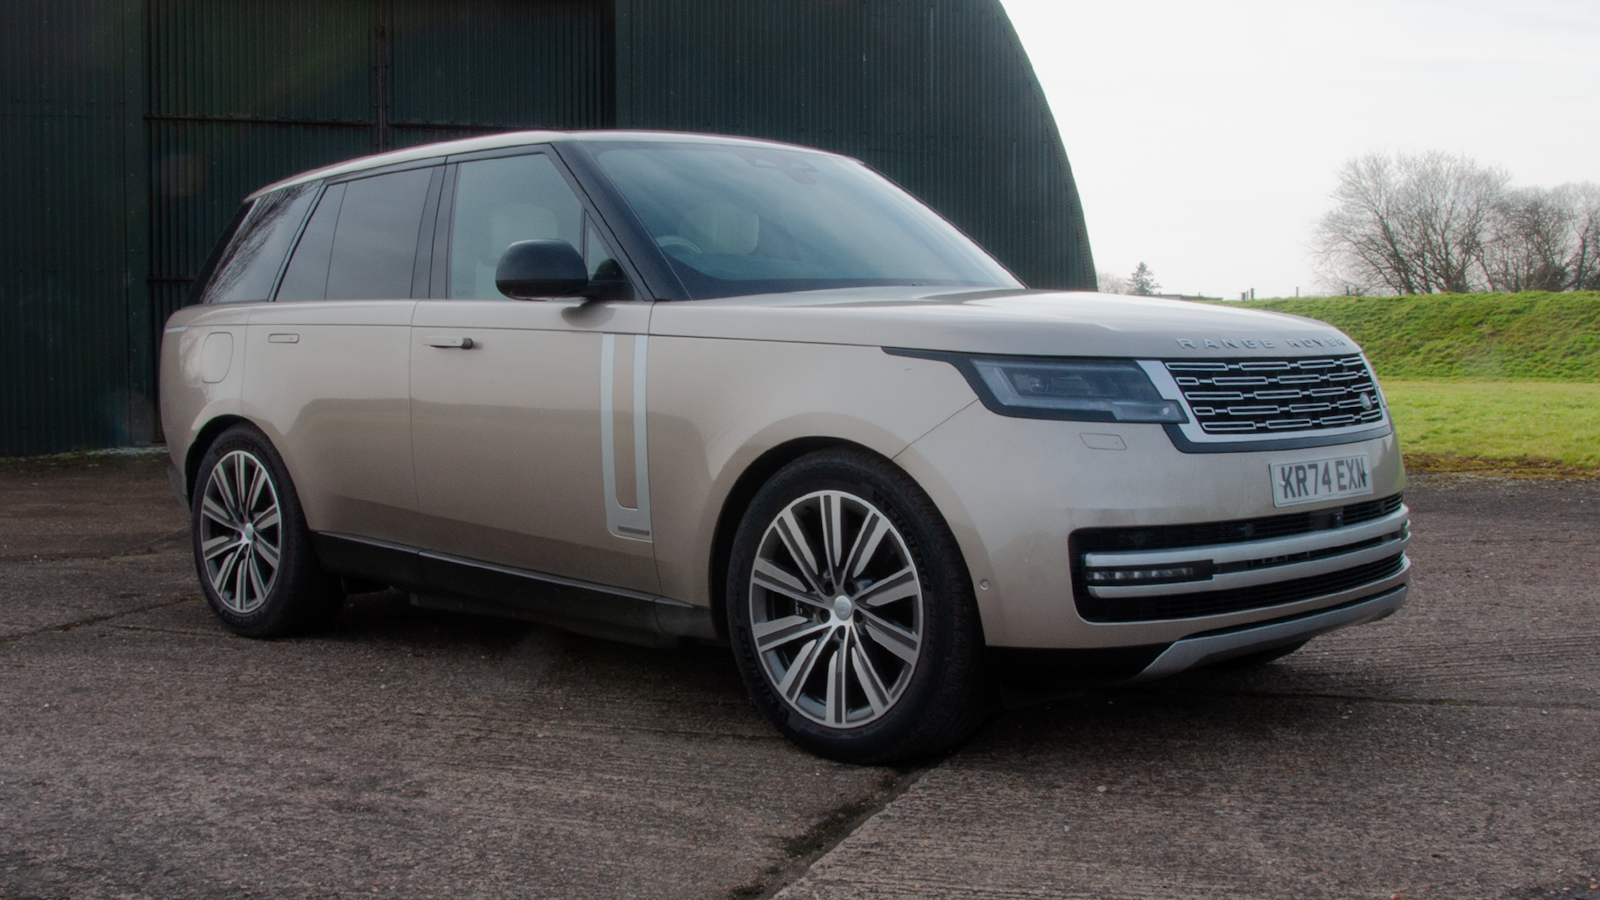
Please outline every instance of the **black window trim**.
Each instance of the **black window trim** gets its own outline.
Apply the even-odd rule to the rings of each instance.
[[[435,170],[430,179],[419,226],[418,239],[414,257],[410,299],[427,299],[426,295],[419,296],[419,273],[423,264],[424,236],[430,233],[429,213],[437,215],[445,165],[443,157],[431,157],[427,160],[368,169],[324,180],[317,187],[313,201],[297,229],[289,250],[280,264],[268,302],[278,302],[278,294],[289,263],[297,250],[311,219],[329,188],[365,178],[430,167]],[[434,256],[431,251],[428,258],[430,276],[421,282],[422,287],[429,287]]]
[[[580,194],[598,213],[596,220],[609,227],[610,237],[626,265],[631,265],[637,277],[635,282],[645,284],[649,293],[642,295],[656,300],[669,301],[690,300],[691,296],[637,215],[600,168],[591,150],[582,141],[558,141],[547,145],[570,172],[569,176],[579,186]]]
[[[314,195],[308,207],[307,213],[299,224],[286,254],[280,262],[278,271],[273,281],[267,302],[277,303],[282,280],[286,274],[288,265],[297,251],[305,231],[328,189],[330,182],[325,180],[314,186]]]
[[[634,302],[648,302],[659,297],[646,287],[649,283],[635,263],[627,245],[600,212],[582,181],[556,150],[557,143],[538,143],[453,155],[446,159],[446,170],[436,213],[429,299],[449,301],[449,264],[459,167],[461,163],[528,155],[542,155],[547,157],[578,200],[583,214],[580,226],[580,241],[586,240],[586,229],[591,223],[614,251],[635,293]]]

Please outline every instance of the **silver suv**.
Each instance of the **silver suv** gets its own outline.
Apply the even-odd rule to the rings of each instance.
[[[793,741],[832,758],[876,762],[929,753],[959,740],[983,719],[999,687],[1039,689],[1157,677],[1217,661],[1264,662],[1335,628],[1385,617],[1404,601],[1408,567],[1402,462],[1380,390],[1358,346],[1326,324],[1290,316],[1156,299],[1029,290],[949,223],[856,160],[769,142],[692,135],[528,132],[425,146],[344,163],[266,187],[248,199],[197,283],[196,301],[168,320],[162,356],[162,412],[178,489],[190,505],[199,578],[214,612],[237,633],[266,638],[314,629],[339,611],[345,586],[395,585],[424,606],[521,617],[601,636],[659,644],[689,639],[728,643],[758,708]]]

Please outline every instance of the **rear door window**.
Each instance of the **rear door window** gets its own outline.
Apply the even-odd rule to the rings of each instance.
[[[322,300],[326,298],[329,267],[335,230],[346,188],[346,184],[337,184],[329,187],[318,204],[297,245],[277,294],[277,301],[295,301]]]
[[[236,230],[210,278],[204,303],[224,303],[263,301],[269,298],[284,258],[314,196],[315,183],[288,187],[257,199],[244,220]]]
[[[421,220],[431,176],[430,169],[414,169],[347,182],[333,242],[327,284],[327,299],[410,298]]]
[[[358,179],[330,186],[309,222],[291,260],[278,295],[279,301],[302,300],[393,299],[410,298],[422,219],[433,170],[422,168]]]

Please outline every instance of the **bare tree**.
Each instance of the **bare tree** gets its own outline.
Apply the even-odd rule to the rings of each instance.
[[[1146,296],[1153,295],[1162,287],[1155,280],[1153,272],[1142,260],[1127,279],[1128,293]]]
[[[1339,174],[1339,184],[1332,196],[1337,205],[1317,225],[1316,248],[1330,279],[1365,292],[1383,289],[1402,294],[1467,291],[1481,266],[1482,256],[1496,202],[1503,194],[1509,178],[1502,170],[1482,167],[1470,159],[1434,152],[1417,155],[1370,155],[1347,162]]]
[[[1600,185],[1588,182],[1580,184],[1567,184],[1556,189],[1564,198],[1570,209],[1573,235],[1573,244],[1569,257],[1569,288],[1576,290],[1600,290]]]
[[[1100,271],[1096,273],[1097,285],[1097,290],[1102,293],[1121,294],[1129,294],[1129,286],[1127,280],[1109,272]]]
[[[1573,256],[1575,209],[1561,191],[1534,187],[1506,191],[1494,205],[1490,232],[1480,261],[1485,285],[1493,291],[1560,291],[1569,284],[1568,266]]]

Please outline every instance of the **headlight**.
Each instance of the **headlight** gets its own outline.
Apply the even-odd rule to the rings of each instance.
[[[1143,368],[1133,360],[986,356],[977,356],[946,352],[885,348],[890,354],[946,361],[958,367],[988,409],[1007,416],[1083,421],[1145,423],[1183,423],[1189,421],[1178,401],[1161,397]]]
[[[1182,423],[1185,418],[1178,402],[1161,398],[1143,370],[1133,362],[1110,360],[1054,360],[1042,361],[995,358],[974,358],[971,363],[1002,406],[1060,413],[1054,417],[1095,421]]]

